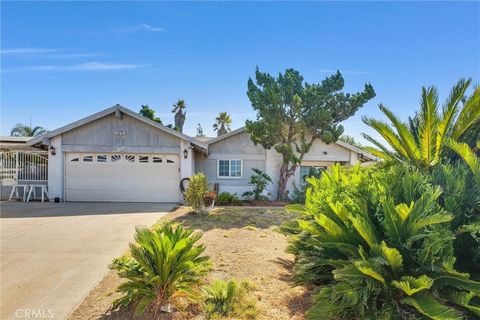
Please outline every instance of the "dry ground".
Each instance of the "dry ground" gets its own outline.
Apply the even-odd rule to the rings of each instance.
[[[293,214],[288,213],[282,208],[270,208],[266,209],[252,208],[217,208],[208,215],[190,215],[186,209],[179,209],[162,218],[159,223],[170,220],[182,223],[203,233],[203,238],[199,241],[206,246],[206,254],[212,259],[213,269],[209,275],[207,281],[217,278],[228,279],[247,280],[253,283],[255,287],[253,294],[257,300],[257,305],[259,312],[257,319],[303,319],[310,302],[310,291],[300,287],[292,287],[290,281],[292,273],[292,255],[285,253],[286,243],[286,238],[275,230],[280,224],[293,218]],[[71,315],[69,320],[104,319],[112,320],[137,319],[151,319],[153,315],[135,318],[131,312],[123,311],[110,312],[109,308],[113,299],[118,296],[114,289],[122,282],[112,270],[98,285]],[[187,311],[175,313],[167,318],[179,319],[203,318],[200,312],[194,308]]]

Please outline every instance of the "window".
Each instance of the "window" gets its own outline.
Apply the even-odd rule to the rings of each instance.
[[[147,156],[139,156],[139,162],[142,163],[148,163],[149,161],[149,157]]]
[[[219,160],[218,163],[218,177],[229,178],[241,178],[242,176],[242,160]]]
[[[97,162],[107,162],[107,155],[97,155]]]
[[[135,162],[135,155],[125,155],[125,160],[129,162],[133,162],[131,163]]]
[[[77,157],[70,160],[72,162],[79,162],[79,158]]]
[[[157,156],[153,156],[152,158],[152,162],[155,163],[161,163],[163,162],[162,158]]]
[[[312,176],[319,177],[323,171],[327,169],[327,167],[325,166],[301,166],[300,169],[300,177],[302,182],[305,182],[305,179]]]
[[[84,156],[83,158],[83,162],[93,162],[93,156],[89,155],[90,156]]]
[[[121,155],[117,154],[113,154],[112,156],[111,154],[111,162],[115,162],[121,160]]]
[[[175,163],[173,160],[167,159],[167,163]]]

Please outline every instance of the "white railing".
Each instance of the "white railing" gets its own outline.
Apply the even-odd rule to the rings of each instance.
[[[37,181],[46,182],[48,179],[48,159],[46,153],[23,152],[17,151],[13,151],[11,152],[0,152],[0,179],[4,185],[9,184],[15,184],[20,181],[28,182]]]

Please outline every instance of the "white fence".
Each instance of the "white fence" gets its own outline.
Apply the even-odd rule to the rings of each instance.
[[[48,178],[48,155],[44,153],[24,152],[16,151],[9,152],[0,152],[0,179],[3,185],[13,185],[19,182],[47,182]]]

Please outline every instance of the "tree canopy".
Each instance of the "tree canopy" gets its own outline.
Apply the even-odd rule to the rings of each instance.
[[[231,131],[230,125],[232,121],[231,117],[230,116],[227,112],[220,112],[218,116],[215,119],[216,122],[213,125],[214,132],[215,131],[217,131],[217,136],[220,136],[230,131]]]
[[[267,149],[273,148],[282,155],[283,161],[280,172],[278,198],[285,198],[286,185],[288,178],[294,174],[297,167],[316,139],[320,139],[326,143],[331,143],[337,140],[343,132],[343,127],[340,123],[355,114],[358,109],[375,96],[374,88],[369,84],[365,84],[364,91],[353,94],[342,92],[344,85],[344,78],[339,71],[317,84],[306,83],[300,73],[293,69],[289,69],[275,77],[256,69],[255,80],[249,78],[247,94],[257,115],[256,120],[246,122],[246,129],[251,135],[252,142],[260,144]]]
[[[38,136],[47,132],[48,131],[44,128],[40,126],[36,126],[34,127],[26,125],[21,123],[17,123],[11,130],[11,136],[16,136],[31,137]]]
[[[184,100],[182,99],[178,99],[178,100],[174,105],[173,103],[172,113],[174,113],[174,122],[175,124],[174,129],[180,132],[183,132],[183,128],[186,118],[186,111],[184,111],[186,108],[186,104]]]
[[[142,105],[139,114],[145,117],[158,123],[162,124],[162,122],[160,118],[159,117],[155,117],[155,110],[151,109],[148,105]]]

